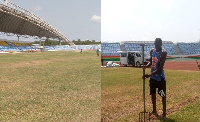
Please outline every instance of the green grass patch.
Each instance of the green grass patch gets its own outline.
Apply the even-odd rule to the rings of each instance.
[[[199,113],[200,100],[198,100],[198,101],[183,108],[179,111],[173,114],[169,115],[167,120],[166,121],[166,122],[170,122],[170,120],[173,120],[179,122],[177,121],[186,122],[199,122],[200,120],[200,111]]]

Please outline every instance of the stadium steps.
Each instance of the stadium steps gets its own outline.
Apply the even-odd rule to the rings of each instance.
[[[177,44],[178,43],[174,44],[174,47],[176,51],[176,55],[183,55],[183,54],[180,49],[177,45]]]

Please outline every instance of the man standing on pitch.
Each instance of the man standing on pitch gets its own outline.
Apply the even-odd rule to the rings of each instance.
[[[150,112],[158,117],[157,111],[156,108],[156,88],[158,88],[158,94],[162,97],[163,111],[162,119],[166,119],[166,82],[163,68],[166,59],[167,53],[161,46],[162,46],[162,42],[161,38],[156,38],[155,41],[154,46],[155,44],[155,48],[151,49],[150,54],[150,62],[145,66],[147,67],[151,66],[151,74],[146,74],[142,77],[144,78],[148,78],[150,77],[149,83],[150,89],[150,93],[152,101],[153,106],[153,110],[154,111]]]

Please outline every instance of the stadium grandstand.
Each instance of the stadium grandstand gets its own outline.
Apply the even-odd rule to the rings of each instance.
[[[12,40],[0,39],[0,51],[1,53],[14,52],[26,52],[41,51],[40,49],[41,47],[47,51],[66,51],[81,50],[81,49],[84,50],[96,50],[98,47],[100,50],[101,46],[99,45],[61,45],[45,46],[41,46],[38,44],[36,45],[29,42],[24,42],[24,41],[22,42],[14,40],[14,41]]]
[[[180,49],[182,53],[182,54],[187,55],[195,55],[200,54],[200,42],[198,43],[178,43],[177,45]]]
[[[105,58],[107,62],[108,58],[111,61],[119,61],[120,56],[120,52],[123,51],[141,51],[142,49],[143,48],[139,45],[142,43],[144,43],[146,44],[145,49],[144,49],[146,53],[149,53],[152,48],[154,48],[154,41],[126,41],[119,43],[120,42],[112,43],[102,42],[101,45],[101,53],[104,60]],[[162,48],[163,48],[167,51],[168,57],[168,58],[175,57],[190,57],[199,58],[200,56],[200,42],[186,43],[174,43],[171,41],[163,41],[163,43]]]
[[[0,39],[0,49],[1,53],[6,52],[4,53],[9,52],[19,52],[28,51],[32,51],[34,50],[31,43],[29,42],[22,42],[10,41],[12,40],[8,41],[10,40]]]
[[[20,36],[29,37],[36,37],[41,39],[43,37],[49,38],[56,39],[61,42],[64,41],[68,42],[70,45],[74,45],[75,44],[71,41],[65,36],[55,28],[51,25],[36,15],[29,11],[7,0],[0,0],[0,32],[5,32],[3,33],[8,34],[19,37],[18,38],[18,41]]]

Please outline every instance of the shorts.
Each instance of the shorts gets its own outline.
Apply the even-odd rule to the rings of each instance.
[[[158,93],[161,97],[165,97],[166,95],[166,81],[162,78],[161,77],[161,81],[157,81],[151,78],[150,78],[149,82],[150,90],[150,95],[156,94],[156,88],[158,88]]]

